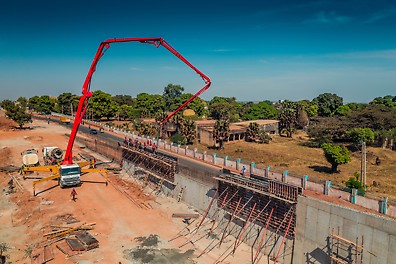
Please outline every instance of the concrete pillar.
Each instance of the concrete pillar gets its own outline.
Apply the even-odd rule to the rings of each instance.
[[[187,154],[188,146],[185,146],[185,154],[187,157]]]
[[[379,212],[383,214],[387,214],[387,207],[388,197],[383,197],[379,202]]]
[[[266,170],[265,171],[265,177],[269,178],[267,177],[269,177],[270,167],[271,166],[267,166]]]
[[[179,155],[180,149],[180,145],[181,147],[180,143],[177,147],[177,152]]]
[[[302,184],[301,182],[301,185],[304,190],[307,188],[308,175],[305,175],[301,180]]]
[[[192,157],[197,158],[197,148],[194,148],[194,156]]]
[[[216,164],[216,158],[217,154],[215,152],[213,155],[213,164]]]
[[[350,201],[352,204],[356,204],[356,200],[357,192],[358,190],[355,188],[354,187],[351,191],[350,197]]]
[[[282,172],[282,177],[281,181],[286,183],[288,174],[288,170],[286,170],[283,174]]]
[[[327,180],[326,182],[325,180],[324,187],[324,193],[325,195],[329,195],[329,191],[331,187],[332,183],[332,182]]]
[[[236,162],[236,169],[239,170],[241,169],[240,166],[241,159],[239,157]]]
[[[250,173],[251,175],[254,171],[255,165],[256,167],[255,163],[251,163],[250,166]]]
[[[207,153],[205,150],[203,153],[203,161],[205,161],[205,157]]]
[[[224,160],[224,164],[223,164],[225,168],[227,165],[228,156],[225,156]]]

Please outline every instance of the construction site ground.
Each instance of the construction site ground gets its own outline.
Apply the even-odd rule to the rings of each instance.
[[[82,185],[76,188],[77,198],[74,202],[70,196],[71,188],[60,189],[56,181],[49,181],[36,186],[37,197],[33,195],[31,178],[25,180],[16,172],[2,171],[0,175],[0,243],[6,243],[8,249],[4,254],[8,256],[7,261],[14,263],[32,263],[31,258],[41,249],[48,239],[43,235],[51,231],[50,226],[57,222],[61,224],[63,218],[72,217],[74,226],[85,223],[96,223],[93,230],[88,231],[99,241],[99,248],[67,256],[56,247],[56,243],[51,245],[55,258],[48,263],[202,263],[215,263],[232,243],[231,237],[227,239],[223,245],[197,258],[212,240],[203,239],[193,244],[189,243],[179,249],[188,240],[184,235],[168,243],[182,230],[187,230],[182,218],[172,218],[172,213],[194,213],[194,209],[171,198],[154,195],[149,188],[145,188],[126,174],[109,174],[109,185],[104,184],[105,179],[100,173],[84,174]],[[0,111],[0,167],[11,166],[22,166],[21,151],[33,148],[38,150],[42,161],[41,150],[43,146],[58,146],[65,151],[68,139],[65,134],[70,132],[70,128],[38,120],[28,125],[31,129],[14,129],[15,124],[4,117],[4,113]],[[235,255],[231,255],[222,263],[250,263],[250,247],[242,244]],[[75,143],[73,155],[79,158],[79,153],[92,155],[99,161],[107,161],[103,157],[86,149],[78,143]],[[7,193],[10,175],[16,177],[23,188],[15,188],[16,192]],[[107,164],[106,166],[117,167],[117,164]],[[29,175],[41,177],[43,173]],[[205,228],[200,228],[203,235]],[[189,226],[194,226],[197,221]]]

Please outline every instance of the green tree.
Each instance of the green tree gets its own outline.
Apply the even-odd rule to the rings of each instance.
[[[206,103],[205,101],[198,97],[199,98],[196,98],[188,104],[185,108],[186,109],[193,109],[197,116],[201,117],[201,116],[205,115],[205,111]],[[188,93],[184,94],[183,94],[177,99],[176,99],[172,107],[173,110],[175,110],[179,107],[185,102],[193,96],[192,94]]]
[[[179,133],[183,136],[186,141],[187,144],[191,144],[196,137],[196,126],[194,121],[192,120],[187,119],[183,118],[180,122],[179,120]]]
[[[313,99],[312,103],[318,105],[318,112],[319,116],[326,116],[326,117],[334,115],[334,114],[336,110],[339,106],[343,105],[343,98],[338,96],[335,94],[328,93],[324,93]]]
[[[369,104],[374,105],[382,105],[388,107],[395,107],[396,109],[396,96],[389,95],[382,97],[378,97],[372,100]]]
[[[162,96],[165,103],[165,109],[169,111],[172,111],[176,109],[177,107],[173,104],[179,100],[184,90],[184,88],[183,87],[179,85],[175,85],[171,83],[165,87],[163,92],[163,96]]]
[[[249,141],[254,142],[258,142],[260,137],[261,131],[259,126],[256,122],[251,122],[247,128],[246,133],[246,140]]]
[[[39,96],[34,96],[30,98],[29,98],[27,107],[28,105],[29,109],[34,110],[37,112],[38,112],[36,108],[37,105],[40,98]]]
[[[336,109],[335,114],[340,116],[344,116],[351,112],[351,110],[348,105],[343,105],[341,106],[340,106]]]
[[[51,98],[47,95],[42,95],[44,96],[40,96],[35,106],[35,110],[40,113],[49,114],[51,114],[52,111],[54,111],[55,104],[55,100]]]
[[[281,103],[281,107],[282,107],[279,114],[280,125],[281,133],[285,133],[287,137],[291,138],[295,130],[295,128],[297,124],[298,118],[298,113],[297,104],[293,102],[285,100]]]
[[[309,117],[317,116],[318,114],[318,110],[319,108],[317,104],[313,104],[311,105],[307,108],[305,109]]]
[[[156,113],[160,112],[164,112],[165,108],[165,102],[162,96],[154,94],[155,95],[145,93],[141,93],[137,95],[137,101],[136,106],[137,104],[137,109],[139,109],[142,117],[154,117]]]
[[[357,189],[359,195],[364,195],[365,193],[365,186],[363,186],[359,179],[360,179],[360,174],[361,173],[355,172],[353,177],[350,177],[348,181],[344,182],[346,187],[350,189]]]
[[[32,118],[31,120],[32,115],[25,112],[25,109],[19,105],[18,105],[14,103],[9,100],[5,100],[1,102],[1,106],[6,110],[6,114],[7,116],[18,124],[19,128],[22,128],[26,123],[31,122]]]
[[[79,102],[79,98],[78,96],[71,93],[61,93],[57,98],[58,102],[58,106],[59,110],[61,113],[71,115],[71,107],[73,107],[73,109],[74,113],[77,109]]]
[[[140,111],[132,106],[130,105],[125,104],[120,106],[119,105],[117,112],[118,117],[123,120],[129,119],[133,119],[141,117],[140,116]]]
[[[26,99],[28,98],[23,97],[19,97],[17,100],[23,109],[26,109],[28,100]]]
[[[241,106],[241,104],[237,102],[235,97],[230,97],[230,98],[215,96],[209,103],[208,109],[211,117],[217,120],[229,120],[233,122],[239,121],[240,116],[239,115],[239,110]]]
[[[113,102],[114,102],[119,106],[126,105],[131,106],[135,106],[136,104],[136,99],[131,97],[130,95],[117,95],[112,97]]]
[[[338,172],[338,166],[343,164],[347,164],[351,159],[348,150],[344,146],[334,145],[329,143],[326,143],[322,144],[322,146],[326,160],[333,166],[331,167],[332,173],[334,173]]]
[[[14,106],[14,102],[8,99],[4,99],[6,100],[3,100],[0,104],[1,107],[6,110],[9,109]]]
[[[90,108],[92,109],[93,113],[93,117],[96,119],[100,119],[104,117],[108,119],[115,116],[118,110],[118,106],[111,100],[112,96],[111,95],[100,90],[96,90],[98,91],[94,91],[92,96],[90,100]]]
[[[278,113],[275,107],[267,102],[259,102],[261,103],[254,104],[247,112],[242,118],[245,120],[270,119],[275,119],[278,117]]]
[[[357,146],[358,146],[362,144],[362,142],[364,142],[368,145],[373,143],[374,141],[374,132],[369,128],[355,128],[348,131],[347,132],[348,138]]]
[[[215,123],[213,133],[213,138],[215,142],[214,145],[215,148],[216,146],[217,141],[219,143],[219,147],[220,149],[224,149],[224,141],[228,139],[229,135],[229,121],[225,120],[217,120]]]

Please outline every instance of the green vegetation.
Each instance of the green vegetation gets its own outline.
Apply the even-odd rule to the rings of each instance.
[[[356,189],[358,190],[358,194],[364,196],[365,192],[365,187],[364,187],[359,179],[360,179],[360,174],[361,173],[355,172],[353,177],[350,177],[348,181],[344,181],[345,185],[348,189]]]
[[[338,167],[339,165],[346,164],[351,161],[348,150],[343,146],[335,145],[327,143],[323,143],[322,146],[326,160],[332,165],[331,169],[332,173],[334,173],[338,172]]]
[[[337,144],[341,143],[353,151],[357,150],[363,141],[370,146],[395,149],[396,133],[396,96],[389,95],[375,98],[368,104],[354,103],[343,104],[343,98],[335,94],[324,93],[311,100],[302,100],[295,102],[286,100],[281,103],[266,101],[256,102],[240,102],[234,97],[226,97],[216,96],[208,101],[196,97],[185,109],[193,109],[192,115],[184,118],[181,111],[170,120],[175,128],[168,136],[177,133],[184,137],[186,143],[190,144],[194,142],[196,135],[194,120],[209,119],[224,121],[217,124],[218,128],[214,136],[223,149],[223,141],[228,140],[229,130],[229,124],[246,120],[271,119],[279,119],[279,134],[289,138],[300,129],[304,129],[308,134],[310,141],[303,144],[313,147],[320,147],[325,143]],[[162,94],[141,93],[134,97],[127,95],[112,95],[99,90],[94,91],[84,118],[97,120],[120,121],[123,129],[133,129],[143,134],[158,135],[158,125],[170,112],[175,110],[190,98],[192,94],[184,93],[185,88],[179,85],[171,83],[164,87]],[[25,108],[43,114],[54,112],[69,114],[76,111],[79,101],[79,96],[71,93],[63,93],[56,97],[51,97],[47,95],[34,96],[30,98],[19,97],[15,103],[4,99],[3,104],[11,107],[8,116],[15,119],[21,126],[30,120],[29,114],[25,113]],[[264,133],[253,123],[247,130],[247,141],[261,143],[269,142],[269,136]],[[157,124],[145,125],[134,122],[140,118],[155,118]],[[226,130],[224,124],[228,124]]]
[[[31,119],[32,115],[26,112],[25,108],[22,106],[9,100],[5,100],[0,103],[0,106],[6,110],[6,114],[7,116],[18,124],[19,128],[23,128],[24,124],[31,122]]]
[[[221,120],[217,120],[214,126],[213,134],[213,138],[215,142],[214,148],[215,147],[216,149],[217,147],[216,143],[218,142],[219,143],[219,147],[220,149],[224,149],[224,142],[229,136],[229,122],[227,121]]]

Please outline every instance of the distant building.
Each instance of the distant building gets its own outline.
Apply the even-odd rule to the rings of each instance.
[[[247,127],[248,127],[250,123],[256,122],[258,124],[262,131],[266,132],[269,134],[279,134],[279,120],[253,120],[251,121],[246,121],[234,123],[231,123],[230,126],[229,138],[226,142],[245,140]],[[205,145],[212,146],[214,145],[213,135],[214,125],[216,121],[214,120],[206,120],[202,121],[196,121],[197,131],[197,136],[198,142]]]

